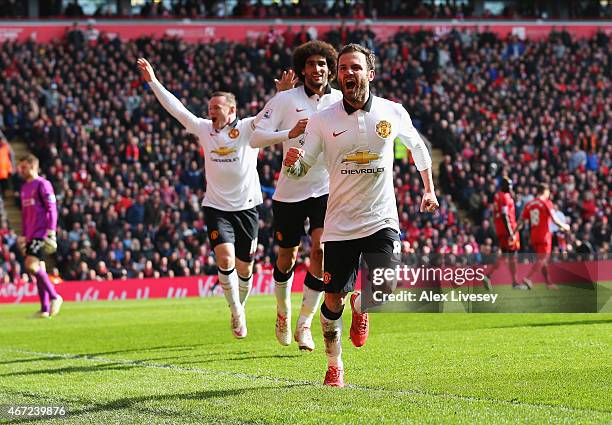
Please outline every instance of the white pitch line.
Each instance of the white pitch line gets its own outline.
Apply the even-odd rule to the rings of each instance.
[[[261,380],[271,382],[288,384],[321,386],[321,382],[299,381],[283,378],[277,378],[264,375],[258,375],[218,370],[211,370],[181,366],[177,365],[125,359],[117,359],[79,354],[39,352],[7,348],[0,348],[0,352],[6,352],[27,355],[43,356],[64,359],[89,361],[103,363],[118,363],[124,365],[148,368],[162,369],[213,376],[226,376],[254,381]],[[360,385],[348,384],[344,388],[360,391],[386,393],[403,396],[415,395],[457,400],[471,402],[484,402],[501,404],[520,407],[528,407],[546,410],[552,409],[564,412],[591,413],[605,413],[609,414],[612,412],[605,410],[576,408],[567,406],[541,403],[534,403],[467,396],[445,393],[433,393],[416,390],[395,390],[376,387],[369,387]]]

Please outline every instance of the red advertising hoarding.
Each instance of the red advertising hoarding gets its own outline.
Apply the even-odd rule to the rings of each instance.
[[[310,32],[318,37],[339,26],[337,21],[300,22],[288,23],[241,21],[205,21],[197,22],[175,21],[156,22],[146,21],[118,21],[113,22],[97,22],[92,24],[92,29],[111,38],[120,37],[123,41],[144,36],[156,38],[167,37],[177,37],[191,43],[212,41],[224,38],[228,40],[241,41],[249,37],[258,37],[269,32],[271,28],[282,34],[290,25],[295,32],[303,25]],[[513,33],[521,38],[538,39],[544,38],[554,29],[565,29],[577,37],[590,37],[600,30],[612,34],[612,25],[609,21],[580,23],[574,22],[508,22],[486,21],[473,22],[451,21],[394,21],[370,23],[370,26],[380,40],[385,40],[401,29],[416,31],[422,28],[430,30],[439,35],[445,34],[455,28],[472,32],[481,32],[487,29],[503,38]],[[30,39],[40,43],[44,43],[63,38],[65,34],[72,26],[72,22],[0,22],[0,42],[9,41],[24,41]],[[81,29],[86,29],[86,23],[80,23]],[[359,23],[363,28],[365,23]]]
[[[136,279],[105,281],[84,281],[64,282],[58,286],[58,291],[66,301],[75,301],[79,302],[105,300],[113,300],[198,297],[221,296],[222,292],[220,285],[216,285],[217,275],[207,276],[183,277],[152,279]],[[551,278],[559,284],[612,281],[612,260],[565,262],[551,264]],[[15,303],[38,302],[36,285],[32,283],[0,285],[0,304]],[[258,274],[253,277],[253,295],[262,294],[272,294],[274,290],[274,283],[272,274]],[[511,285],[511,277],[507,265],[499,268],[491,278],[497,285]],[[293,278],[292,292],[302,292],[305,272],[297,272]],[[518,264],[517,271],[519,276],[525,276],[533,264]],[[534,282],[544,282],[543,276],[538,272],[533,278]],[[357,290],[360,287],[358,276]],[[471,284],[481,285],[480,281]]]
[[[217,275],[210,276],[183,277],[150,279],[137,279],[102,281],[77,281],[61,283],[58,287],[58,291],[66,301],[75,301],[79,302],[88,301],[166,298],[205,297],[222,295],[221,285],[216,285]],[[0,285],[0,303],[15,303],[38,302],[37,288],[34,282],[16,285],[10,284]],[[274,283],[272,275],[268,274],[254,275],[252,294],[272,294],[274,290]],[[292,291],[301,292],[303,288],[304,272],[295,275]]]

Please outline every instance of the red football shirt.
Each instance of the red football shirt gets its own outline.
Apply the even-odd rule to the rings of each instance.
[[[514,201],[510,193],[504,192],[499,192],[495,195],[493,204],[494,222],[497,235],[500,240],[508,238],[508,234],[503,217],[504,211],[508,214],[511,230],[516,229],[516,214]]]
[[[526,205],[522,213],[522,219],[528,221],[530,225],[531,243],[534,244],[546,243],[551,239],[552,235],[549,230],[552,219],[553,204],[550,200],[544,201],[538,198],[535,198]]]

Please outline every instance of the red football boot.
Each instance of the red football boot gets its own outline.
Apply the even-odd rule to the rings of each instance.
[[[352,311],[352,322],[350,330],[350,338],[352,342],[355,347],[360,347],[364,345],[368,337],[369,331],[369,323],[368,314],[364,313],[360,314],[355,311],[354,304],[355,299],[360,295],[355,292],[351,295],[350,300]]]
[[[344,370],[334,366],[329,366],[325,376],[324,385],[329,386],[336,387],[340,387],[340,388],[344,387]]]

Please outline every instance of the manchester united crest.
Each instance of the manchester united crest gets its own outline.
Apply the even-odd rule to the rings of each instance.
[[[239,130],[236,128],[232,128],[229,133],[229,137],[232,139],[236,139],[240,134]]]
[[[385,120],[382,120],[377,123],[376,128],[376,132],[378,136],[384,139],[390,136],[392,130],[391,125],[391,123]]]

